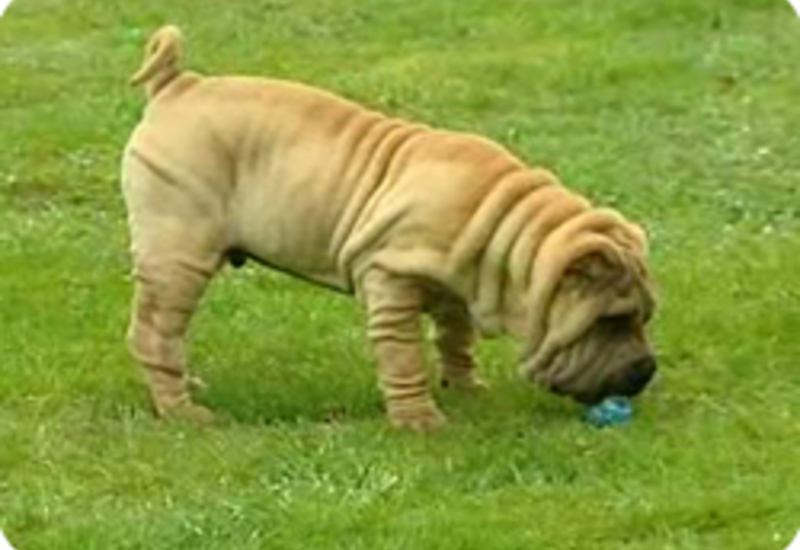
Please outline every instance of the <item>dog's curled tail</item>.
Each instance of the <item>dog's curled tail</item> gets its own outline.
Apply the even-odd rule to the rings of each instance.
[[[131,85],[144,85],[148,98],[152,98],[165,86],[180,74],[181,70],[179,65],[182,57],[183,47],[183,37],[181,31],[175,26],[169,25],[161,28],[152,35],[147,46],[144,61],[139,69],[130,79]]]

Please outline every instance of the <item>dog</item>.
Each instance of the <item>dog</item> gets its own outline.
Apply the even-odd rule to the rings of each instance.
[[[149,102],[123,153],[122,184],[129,220],[135,289],[128,340],[132,356],[143,366],[156,414],[206,420],[211,411],[192,402],[183,348],[189,322],[207,283],[227,263],[238,265],[250,259],[356,297],[365,309],[368,338],[376,356],[389,422],[422,432],[440,427],[445,419],[432,397],[423,359],[420,319],[428,314],[434,323],[442,384],[470,391],[483,388],[471,351],[477,335],[508,334],[522,344],[520,372],[525,379],[584,403],[596,403],[610,395],[634,396],[643,390],[656,371],[655,355],[645,331],[656,307],[652,282],[646,265],[647,241],[644,230],[612,209],[599,208],[563,186],[551,171],[530,167],[500,145],[476,135],[445,131],[388,117],[330,93],[298,83],[242,76],[208,77],[181,69],[183,38],[178,28],[166,25],[150,38],[142,65],[130,81],[144,88]]]

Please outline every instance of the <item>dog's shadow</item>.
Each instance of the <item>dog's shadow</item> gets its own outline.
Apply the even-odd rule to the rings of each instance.
[[[270,365],[234,365],[229,369],[197,369],[210,372],[203,377],[208,387],[194,391],[197,401],[206,405],[219,415],[238,423],[258,425],[277,423],[310,422],[333,423],[348,419],[368,419],[382,415],[382,399],[368,368],[358,365],[348,374],[325,372],[314,372],[313,366],[300,363],[290,368],[274,368]]]
[[[202,377],[208,388],[193,392],[197,401],[208,406],[219,416],[238,423],[256,425],[304,422],[331,423],[368,420],[382,420],[385,416],[384,402],[376,380],[376,366],[366,347],[360,344],[358,331],[340,331],[322,335],[309,341],[278,337],[253,341],[247,333],[241,340],[228,333],[227,341],[207,341],[196,347],[192,363],[194,372]],[[574,419],[576,413],[571,403],[532,387],[508,368],[515,363],[512,349],[497,343],[485,343],[476,349],[480,375],[489,383],[489,389],[477,394],[465,393],[453,388],[439,388],[434,357],[429,341],[425,347],[435,400],[454,424],[479,426],[524,420],[547,424],[558,424]]]
[[[384,420],[386,407],[369,366],[357,365],[347,376],[315,375],[300,364],[297,369],[274,369],[242,368],[207,376],[208,388],[195,393],[197,400],[208,406],[219,416],[236,423],[255,425],[307,422],[332,424],[356,421]],[[575,415],[574,405],[562,399],[523,385],[517,380],[502,378],[489,380],[490,388],[478,394],[466,393],[450,388],[434,388],[434,398],[454,425],[478,427],[523,421],[538,424],[560,424],[574,421]]]

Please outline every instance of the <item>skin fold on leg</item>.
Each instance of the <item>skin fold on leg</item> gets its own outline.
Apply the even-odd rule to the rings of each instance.
[[[419,281],[406,277],[394,275],[380,269],[373,269],[362,278],[361,294],[365,302],[368,319],[368,335],[378,362],[380,386],[385,396],[388,417],[392,425],[422,432],[434,430],[445,424],[445,418],[439,410],[431,396],[428,377],[425,370],[421,333],[421,319],[424,294]]]

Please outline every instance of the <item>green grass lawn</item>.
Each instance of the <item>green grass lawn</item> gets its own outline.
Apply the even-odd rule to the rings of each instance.
[[[94,0],[16,0],[0,23],[0,527],[19,550],[316,549],[783,550],[800,527],[800,25],[786,0],[528,0],[357,0],[100,1]],[[579,422],[580,407],[529,387],[515,377],[515,347],[504,340],[482,344],[479,352],[492,392],[476,399],[439,394],[451,424],[442,432],[422,437],[387,429],[356,302],[255,267],[226,272],[213,286],[194,325],[190,360],[211,386],[200,398],[227,419],[222,425],[207,429],[157,422],[150,414],[143,385],[124,345],[130,289],[126,223],[118,182],[120,152],[143,107],[142,93],[125,86],[150,32],[165,21],[181,25],[187,35],[191,67],[214,73],[255,73],[310,82],[397,115],[492,136],[532,163],[552,167],[574,188],[643,222],[652,233],[653,268],[663,299],[653,332],[663,364],[661,382],[639,401],[634,422],[623,429],[596,431]]]

